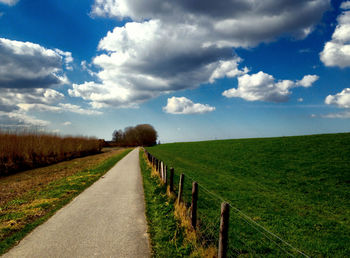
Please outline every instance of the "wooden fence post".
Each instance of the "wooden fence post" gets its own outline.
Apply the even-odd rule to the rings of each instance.
[[[168,165],[164,165],[164,181],[163,179],[165,186],[167,183],[167,175],[168,177],[167,173],[168,175],[167,169],[168,171],[167,166]]]
[[[185,175],[183,174],[181,174],[180,177],[179,186],[178,199],[178,203],[179,205],[182,201],[182,196],[184,183],[184,179]]]
[[[164,165],[163,161],[161,161],[160,168],[160,174],[161,180],[163,183],[164,179]]]
[[[197,217],[197,209],[198,191],[198,184],[197,182],[193,182],[192,187],[192,196],[191,213],[191,220],[192,226],[195,230],[196,229]]]
[[[229,216],[229,205],[227,202],[223,202],[221,205],[221,213],[220,228],[219,243],[218,254],[218,258],[225,258],[227,257],[228,241],[228,236]]]
[[[174,192],[174,185],[173,187],[174,179],[174,168],[170,168],[170,172],[169,183],[169,189],[170,193]]]

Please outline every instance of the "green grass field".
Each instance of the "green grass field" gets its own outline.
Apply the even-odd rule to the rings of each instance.
[[[166,144],[156,146],[146,149],[152,154],[162,160],[170,167],[175,167],[175,182],[178,182],[179,174],[185,173],[185,201],[190,201],[192,180],[199,182],[199,217],[203,243],[216,245],[219,229],[220,203],[225,200],[231,203],[229,256],[302,256],[297,249],[309,256],[316,257],[349,257],[350,250],[350,133],[346,134],[337,134],[274,138],[248,139]],[[260,225],[273,234],[267,233]]]

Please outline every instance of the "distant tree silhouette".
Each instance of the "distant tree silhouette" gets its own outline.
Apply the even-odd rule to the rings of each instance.
[[[113,141],[116,145],[121,146],[151,146],[156,144],[158,135],[157,132],[152,125],[148,124],[141,124],[134,127],[127,127],[123,130],[125,131],[119,130],[115,130],[113,133]]]
[[[118,142],[123,139],[123,131],[121,130],[116,130],[113,132],[113,136],[112,141],[114,142]]]

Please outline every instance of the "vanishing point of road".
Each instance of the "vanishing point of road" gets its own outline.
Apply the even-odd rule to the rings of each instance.
[[[145,215],[144,198],[141,174],[139,164],[139,149],[136,148],[114,166],[111,170],[67,205],[59,211],[46,222],[37,228],[6,254],[2,257],[136,257],[150,257],[150,250]]]

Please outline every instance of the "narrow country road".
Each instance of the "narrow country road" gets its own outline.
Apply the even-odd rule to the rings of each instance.
[[[139,164],[139,149],[135,149],[120,161],[102,178],[82,193],[70,203],[59,211],[45,223],[38,227],[15,247],[2,257],[149,257],[150,253],[145,215],[143,187]]]

